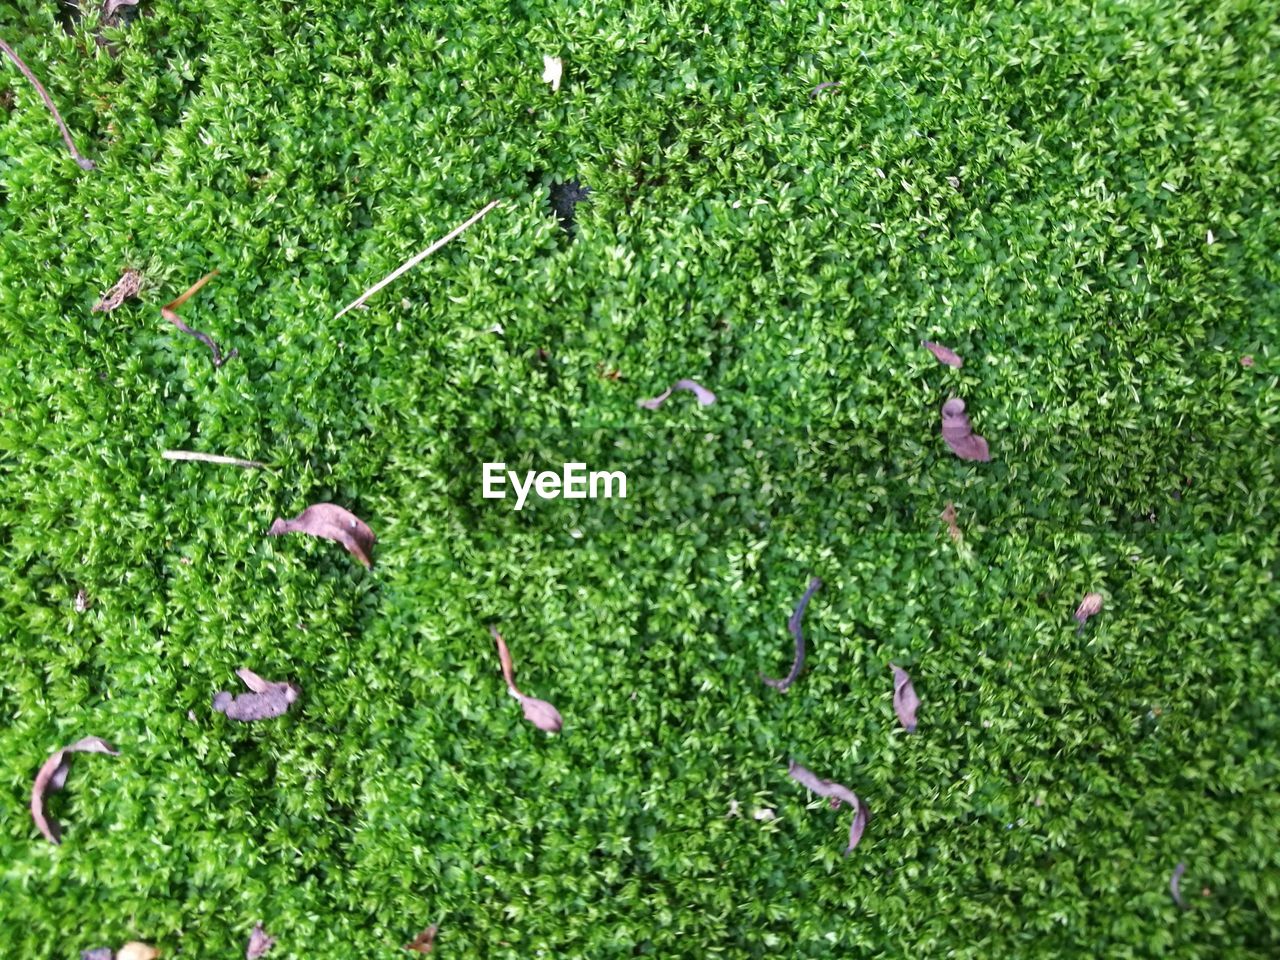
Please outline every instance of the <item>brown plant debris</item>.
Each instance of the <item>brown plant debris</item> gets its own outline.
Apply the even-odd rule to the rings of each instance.
[[[290,682],[274,682],[265,680],[248,668],[241,668],[235,671],[251,692],[233,696],[230,692],[220,691],[213,698],[213,708],[230,719],[242,722],[253,722],[280,716],[287,712],[300,694],[300,686]]]
[[[436,924],[432,924],[417,935],[413,941],[405,945],[404,949],[425,954],[431,953],[433,949],[436,936],[439,928]]]
[[[115,285],[102,296],[91,310],[99,312],[109,312],[117,308],[127,299],[137,297],[142,287],[142,275],[136,270],[127,268]]]
[[[952,451],[961,459],[973,461],[990,461],[990,455],[987,440],[973,432],[967,415],[965,402],[961,399],[953,397],[944,403],[942,410],[941,432],[944,440]]]
[[[51,97],[35,75],[12,47],[0,38],[0,48],[14,63],[36,89],[49,111],[53,116],[72,157],[83,170],[90,171],[96,169],[93,161],[83,156],[76,148],[68,129]]]
[[[660,395],[650,399],[638,401],[638,405],[647,409],[654,410],[659,409],[676,390],[687,390],[693,392],[699,405],[704,407],[715,403],[717,398],[715,394],[691,379],[680,379]]]
[[[930,351],[939,362],[957,369],[963,367],[964,361],[960,356],[950,349],[939,344],[929,341],[921,341],[921,346]]]
[[[368,525],[346,509],[331,503],[318,503],[308,507],[295,518],[287,520],[276,518],[268,532],[269,537],[297,532],[332,540],[340,544],[370,570],[373,566],[372,552],[376,537]]]
[[[216,369],[239,354],[235,348],[228,354],[224,356],[216,342],[207,334],[193,329],[184,323],[175,311],[182,305],[220,271],[214,270],[204,276],[173,301],[161,308],[162,316],[182,332],[199,340],[211,350],[213,363]]]
[[[54,752],[45,762],[37,774],[33,785],[30,804],[31,813],[36,826],[49,842],[60,844],[61,826],[47,814],[46,805],[47,796],[62,789],[66,783],[74,753],[100,753],[116,756],[120,753],[107,742],[97,737],[89,736],[81,739]]]
[[[775,679],[761,674],[761,679],[768,685],[780,691],[785,691],[797,678],[803,668],[806,650],[802,629],[802,620],[810,599],[823,585],[821,579],[813,577],[788,621],[787,626],[794,639],[795,653],[791,670],[785,678]]]
[[[920,700],[914,689],[911,677],[906,671],[891,663],[894,682],[893,701],[894,709],[901,724],[908,733],[914,733],[917,727],[917,712],[920,706]]]
[[[845,857],[854,850],[860,841],[869,818],[869,811],[854,792],[841,784],[820,778],[806,768],[798,764],[792,758],[788,766],[788,774],[798,782],[818,795],[832,798],[831,809],[838,809],[842,801],[851,805],[855,812],[850,827],[848,844],[844,852]]]
[[[490,626],[489,630],[497,644],[502,672],[510,694],[520,702],[526,719],[542,730],[553,733],[559,732],[564,724],[561,716],[551,703],[524,695],[515,685],[513,662],[508,648],[502,636],[495,627]]]

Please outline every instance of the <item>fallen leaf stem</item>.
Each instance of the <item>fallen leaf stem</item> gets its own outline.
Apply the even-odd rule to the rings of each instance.
[[[67,127],[54,102],[42,84],[13,48],[8,45],[4,40],[0,38],[0,48],[4,51],[36,89],[54,118],[72,157],[83,170],[90,171],[96,168],[95,163],[81,154],[76,147]]]

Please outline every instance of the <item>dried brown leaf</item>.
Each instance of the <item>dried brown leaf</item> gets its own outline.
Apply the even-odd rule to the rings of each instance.
[[[425,954],[431,953],[433,949],[435,940],[438,930],[438,926],[433,924],[418,934],[412,942],[405,945],[404,949]]]
[[[920,703],[909,674],[904,670],[891,663],[894,681],[893,703],[895,711],[902,726],[910,733],[916,732],[917,724],[917,713]]]
[[[691,379],[680,379],[660,395],[651,399],[638,401],[638,405],[647,409],[656,410],[662,406],[675,390],[687,390],[693,392],[700,406],[708,406],[715,403],[717,398],[714,393]]]
[[[775,679],[761,674],[762,680],[768,685],[780,691],[785,691],[797,678],[803,667],[806,651],[802,630],[802,620],[810,599],[823,584],[820,578],[813,577],[787,624],[795,643],[795,653],[791,670],[785,678]]]
[[[181,331],[201,341],[211,350],[213,363],[216,368],[238,355],[238,351],[234,349],[228,354],[224,356],[216,342],[208,335],[190,327],[183,322],[176,312],[183,304],[220,271],[214,270],[204,276],[173,301],[161,308],[162,316]]]
[[[56,844],[60,843],[61,828],[57,822],[48,816],[45,806],[48,795],[62,789],[69,773],[72,759],[71,753],[100,753],[116,756],[120,753],[108,743],[97,737],[90,736],[81,739],[54,752],[43,764],[34,781],[30,804],[31,814],[38,829],[50,841]]]
[[[957,369],[963,367],[964,361],[960,356],[950,349],[939,344],[929,341],[921,341],[921,346],[931,352],[937,360],[944,364]]]
[[[121,6],[136,6],[139,0],[106,0],[103,15],[103,19],[109,19],[115,16]]]
[[[297,699],[301,692],[299,686],[290,682],[274,682],[265,680],[247,668],[241,668],[236,672],[251,692],[233,696],[230,692],[220,691],[213,697],[213,709],[224,714],[230,719],[242,722],[251,722],[282,716]]]
[[[1074,617],[1078,624],[1077,634],[1082,633],[1089,618],[1102,611],[1104,600],[1102,595],[1094,591],[1085,595],[1075,612]]]
[[[942,417],[941,430],[944,440],[952,451],[961,459],[973,461],[990,461],[988,442],[982,437],[973,433],[963,400],[959,398],[951,398],[942,406]]]
[[[818,84],[810,90],[809,95],[810,99],[816,98],[822,91],[835,88],[841,85],[841,81],[827,81]]]
[[[268,935],[259,921],[252,930],[246,949],[246,960],[257,960],[268,952],[276,943],[275,938]]]
[[[544,731],[556,733],[562,729],[563,719],[554,706],[545,701],[525,695],[517,687],[514,680],[514,666],[509,650],[499,631],[491,625],[488,630],[496,641],[502,672],[510,694],[520,702],[525,718]]]
[[[113,287],[102,296],[91,311],[109,312],[119,307],[125,300],[138,296],[142,286],[142,276],[137,270],[127,269]]]
[[[275,519],[267,535],[277,536],[293,532],[298,532],[332,540],[340,544],[368,568],[372,568],[372,551],[376,538],[369,526],[346,509],[331,503],[312,504],[296,517],[289,520]]]
[[[837,810],[842,800],[854,808],[854,816],[850,826],[849,841],[844,853],[846,857],[859,843],[869,819],[869,811],[855,793],[841,784],[820,778],[806,768],[798,764],[793,759],[789,761],[788,772],[791,777],[814,793],[833,798],[832,808]]]
[[[963,539],[963,535],[957,523],[957,512],[953,503],[948,501],[940,517],[947,525],[949,537],[958,543]]]

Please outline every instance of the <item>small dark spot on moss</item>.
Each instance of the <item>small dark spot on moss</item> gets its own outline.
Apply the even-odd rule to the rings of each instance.
[[[572,234],[575,221],[575,212],[577,204],[587,199],[591,191],[590,187],[582,185],[577,179],[561,183],[551,183],[550,188],[550,205],[565,231]]]

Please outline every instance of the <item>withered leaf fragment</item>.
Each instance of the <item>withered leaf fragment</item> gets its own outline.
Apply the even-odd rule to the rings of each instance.
[[[947,525],[948,533],[952,540],[958,543],[963,539],[963,535],[957,523],[957,512],[953,503],[948,501],[940,517]]]
[[[331,503],[312,504],[296,517],[289,520],[275,519],[267,535],[277,536],[293,532],[298,532],[332,540],[340,544],[370,570],[373,564],[371,556],[376,537],[368,526],[348,510]]]
[[[114,951],[110,948],[104,947],[81,951],[81,960],[114,960]]]
[[[136,6],[139,0],[106,0],[103,15],[103,19],[109,19],[115,16],[121,6]]]
[[[554,707],[548,702],[527,696],[518,690],[514,682],[514,669],[510,652],[501,635],[494,626],[490,626],[490,632],[496,641],[503,675],[507,685],[509,694],[520,702],[525,718],[542,730],[553,733],[559,732],[563,724],[562,717]]]
[[[929,341],[921,341],[921,346],[928,350],[942,363],[957,369],[963,367],[964,361],[960,356],[950,349],[939,344]]]
[[[438,930],[438,925],[432,924],[417,935],[411,943],[405,945],[404,949],[425,954],[431,953],[433,949],[435,940]]]
[[[181,331],[201,341],[211,350],[213,363],[216,369],[238,355],[238,351],[234,349],[224,357],[217,344],[209,335],[191,328],[181,320],[176,311],[180,307],[204,285],[219,272],[215,270],[204,276],[173,301],[161,308],[162,316],[177,327]]]
[[[256,960],[266,954],[274,945],[276,940],[265,932],[263,926],[260,922],[255,924],[249,939],[245,955],[247,960]]]
[[[301,692],[299,686],[290,682],[274,682],[266,680],[247,668],[240,668],[236,672],[251,692],[234,696],[227,691],[220,691],[213,697],[213,708],[233,720],[250,722],[282,716],[297,699]]]
[[[827,81],[818,84],[810,90],[809,95],[810,99],[816,98],[819,93],[829,88],[835,88],[841,85],[841,81]]]
[[[1169,887],[1173,900],[1178,907],[1183,910],[1189,909],[1189,905],[1182,895],[1180,888],[1180,881],[1186,870],[1186,864],[1180,861],[1173,870],[1169,883]]]
[[[142,276],[137,270],[127,269],[113,287],[102,296],[91,310],[99,312],[109,312],[117,308],[126,300],[137,296],[141,290],[142,282]]]
[[[787,626],[795,641],[795,655],[792,667],[788,675],[781,679],[774,679],[761,674],[761,679],[768,685],[780,691],[785,691],[795,680],[803,668],[806,650],[802,630],[802,620],[810,599],[823,584],[820,578],[814,577],[802,597],[789,620]]]
[[[1078,624],[1077,635],[1083,633],[1088,619],[1102,611],[1104,599],[1100,593],[1092,592],[1085,595],[1075,612],[1074,617]]]
[[[820,795],[832,798],[832,809],[838,809],[841,801],[845,802],[854,808],[854,816],[850,826],[849,842],[844,852],[845,857],[856,848],[864,832],[869,816],[869,811],[855,793],[841,784],[820,778],[806,768],[791,759],[788,765],[788,772],[791,777],[810,790]]]
[[[942,410],[941,432],[946,443],[955,454],[962,459],[973,461],[990,461],[988,442],[982,437],[973,433],[963,399],[953,397],[944,403]]]
[[[891,663],[894,681],[893,705],[899,721],[908,733],[914,733],[917,727],[917,713],[920,703],[909,674],[904,670]]]
[[[651,399],[638,401],[638,405],[647,409],[654,410],[659,409],[675,390],[687,390],[693,392],[700,406],[708,406],[715,403],[717,398],[715,394],[691,379],[680,379],[660,395]]]
[[[71,155],[81,169],[87,171],[94,170],[96,166],[93,161],[83,156],[76,148],[68,129],[51,97],[35,75],[17,53],[4,40],[0,38],[0,49],[13,61],[20,71],[35,88],[55,120],[58,127]]]
[[[48,817],[45,807],[46,796],[63,788],[70,770],[73,753],[101,753],[116,756],[120,753],[104,740],[90,735],[54,752],[46,761],[38,772],[33,785],[30,807],[35,825],[48,840],[56,844],[60,843],[61,828],[57,822]]]

